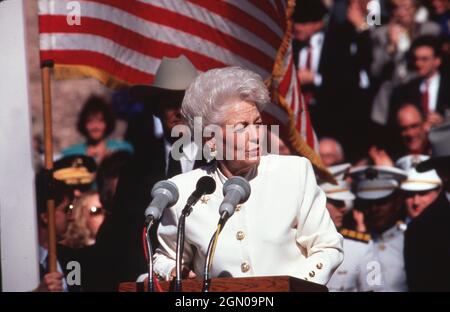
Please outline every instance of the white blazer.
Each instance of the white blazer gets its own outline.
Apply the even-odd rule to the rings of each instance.
[[[326,196],[317,185],[311,164],[306,158],[295,156],[266,155],[262,157],[259,165],[253,177],[249,178],[252,191],[248,201],[240,206],[226,224],[219,238],[212,266],[211,277],[237,277],[287,275],[326,285],[334,271],[343,260],[342,237],[337,231],[326,208]],[[177,204],[164,212],[158,231],[160,246],[155,252],[154,261],[155,272],[163,278],[168,279],[175,265],[176,236],[178,219],[189,195],[194,191],[197,180],[204,175],[211,175],[217,183],[216,191],[212,194],[205,196],[193,207],[193,211],[186,220],[186,235],[183,261],[184,265],[190,267],[198,276],[202,276],[208,244],[216,228],[219,217],[218,209],[223,199],[223,182],[227,180],[216,166],[201,168],[176,176],[171,179],[179,188],[180,196]]]

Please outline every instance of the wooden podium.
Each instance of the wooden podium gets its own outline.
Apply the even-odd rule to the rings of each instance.
[[[231,278],[212,278],[210,290],[212,292],[326,292],[329,290],[325,286],[288,276],[269,276],[265,277]],[[119,292],[145,292],[147,289],[147,283],[125,282],[119,285]],[[202,288],[202,279],[188,279],[183,281],[183,292],[201,292]],[[164,292],[168,292],[172,287],[170,282],[163,281],[159,283]]]

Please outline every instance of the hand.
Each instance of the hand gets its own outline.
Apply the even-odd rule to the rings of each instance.
[[[401,35],[405,30],[400,26],[396,24],[390,24],[388,27],[388,34],[390,42],[391,45],[396,49],[401,37]]]
[[[365,16],[361,6],[358,2],[359,1],[351,1],[351,2],[348,7],[347,12],[347,18],[350,23],[357,29],[359,29],[363,27],[363,26],[366,22]]]
[[[428,113],[425,123],[425,129],[428,131],[433,127],[443,123],[444,120],[443,116],[436,112],[432,112]]]
[[[197,276],[194,271],[190,270],[186,267],[183,267],[182,269],[181,276],[182,274],[182,279],[195,279]],[[171,280],[175,279],[176,275],[176,268],[173,268],[170,275],[170,280]]]
[[[366,232],[366,227],[364,221],[364,216],[363,212],[353,209],[352,212],[353,217],[356,223],[356,231],[361,232]]]
[[[313,84],[315,75],[311,70],[298,70],[297,74],[299,80],[302,85]]]
[[[63,277],[63,274],[59,272],[51,272],[53,273],[49,273],[45,274],[43,279],[40,284],[36,290],[36,291],[41,292],[59,292],[63,290],[63,285],[62,281]]]
[[[369,150],[368,154],[373,161],[375,165],[394,166],[394,164],[392,160],[388,155],[383,149],[379,149],[375,146],[372,146]]]

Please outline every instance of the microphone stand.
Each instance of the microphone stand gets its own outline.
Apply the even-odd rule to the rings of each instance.
[[[148,261],[148,292],[154,292],[154,284],[153,275],[154,271],[153,266],[153,251],[150,236],[150,230],[153,224],[154,224],[154,220],[152,216],[147,223],[146,228],[146,237],[148,253],[149,254]]]
[[[182,262],[184,250],[185,230],[185,221],[187,216],[189,216],[192,211],[192,206],[189,202],[183,209],[180,217],[178,222],[177,235],[176,261],[176,273],[174,289],[175,292],[182,292]]]
[[[210,287],[211,283],[210,273],[212,262],[214,255],[218,239],[218,236],[222,230],[225,224],[228,219],[228,214],[225,210],[221,216],[217,226],[217,228],[210,240],[207,251],[206,261],[205,264],[203,282],[202,292],[209,292]]]

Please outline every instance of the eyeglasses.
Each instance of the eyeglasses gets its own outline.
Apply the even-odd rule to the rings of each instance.
[[[73,203],[68,204],[64,209],[64,212],[67,214],[74,212],[73,211],[74,206]]]
[[[95,216],[102,215],[106,212],[105,211],[102,207],[101,207],[94,206],[90,207],[90,212],[89,210],[90,216]]]

